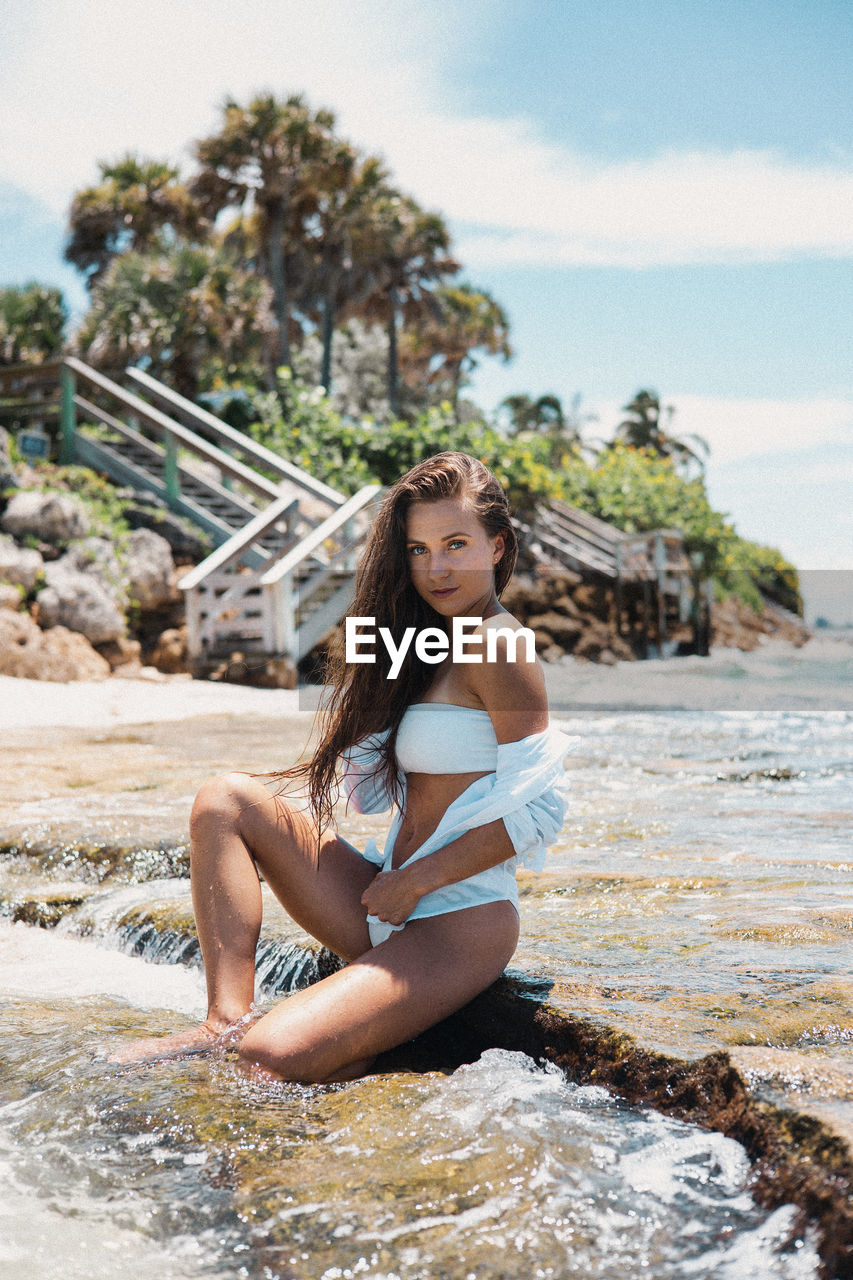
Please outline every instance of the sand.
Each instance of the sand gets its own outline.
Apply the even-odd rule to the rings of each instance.
[[[853,711],[853,644],[849,632],[821,633],[799,649],[786,642],[770,640],[751,654],[729,649],[715,649],[709,657],[670,658],[603,666],[571,659],[545,667],[552,711],[567,716],[574,709],[641,709]],[[264,718],[311,717],[319,697],[316,687],[297,690],[268,690],[150,673],[138,679],[114,677],[104,681],[58,684],[0,676],[0,731],[49,727],[109,728],[122,725],[176,721],[212,715]]]

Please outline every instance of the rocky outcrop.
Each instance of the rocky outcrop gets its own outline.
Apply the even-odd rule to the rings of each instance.
[[[173,581],[175,564],[170,546],[167,539],[145,527],[131,532],[125,552],[126,568],[126,590],[131,600],[143,611],[158,609],[181,598]]]
[[[32,592],[44,571],[44,561],[42,555],[35,549],[18,546],[10,535],[0,535],[0,582],[9,583],[23,588],[26,595]]]
[[[5,531],[18,540],[22,540],[29,536],[54,545],[64,545],[75,539],[84,538],[90,531],[90,522],[79,504],[66,494],[28,490],[14,494],[8,503],[0,523]]]
[[[565,570],[516,575],[503,593],[501,603],[535,634],[537,650],[545,661],[557,661],[568,654],[584,659],[610,664],[620,660],[633,660],[636,656],[631,646],[617,629],[613,587],[604,581],[585,580],[580,574]]]
[[[168,543],[175,563],[184,566],[197,564],[211,552],[211,545],[209,540],[185,520],[169,511],[162,501],[151,496],[143,497],[128,490],[128,504],[122,513],[131,530],[146,529],[156,533]]]
[[[187,643],[187,629],[185,625],[178,628],[169,628],[161,632],[154,648],[149,655],[149,663],[164,674],[177,674],[186,672],[188,668]]]
[[[38,622],[46,629],[63,626],[84,636],[93,644],[113,642],[126,634],[126,618],[115,597],[104,585],[97,573],[88,573],[74,567],[74,560],[64,557],[58,561],[47,565],[45,571],[46,587],[37,593],[36,600]]]
[[[43,632],[26,613],[2,608],[0,612],[0,675],[56,682],[103,679],[111,673],[109,664],[82,635],[60,625]]]
[[[186,671],[185,646],[159,646],[160,633],[183,623],[183,601],[175,583],[179,575],[168,539],[143,526],[116,540],[92,534],[92,522],[76,498],[64,492],[45,493],[32,489],[12,494],[2,515],[0,539],[0,603],[3,619],[0,629],[0,673],[50,681],[102,678],[115,669],[125,676],[141,672],[145,659],[164,657],[168,672]]]
[[[800,617],[771,602],[765,602],[760,614],[736,597],[732,596],[713,605],[711,612],[712,644],[718,647],[736,648],[742,651],[750,651],[760,646],[769,637],[785,640],[799,648],[810,639],[812,633]]]

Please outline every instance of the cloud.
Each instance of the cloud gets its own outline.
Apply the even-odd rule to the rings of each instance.
[[[34,0],[7,40],[0,72],[0,117],[8,122],[0,137],[0,174],[64,211],[75,188],[96,178],[96,161],[129,149],[184,160],[188,141],[216,127],[218,105],[227,91],[240,98],[267,86],[279,94],[305,90],[313,103],[335,108],[342,129],[366,148],[383,152],[400,184],[424,203],[445,213],[457,228],[457,252],[469,266],[610,266],[623,267],[780,260],[804,255],[853,257],[853,170],[843,164],[797,165],[769,151],[666,153],[643,161],[601,164],[543,136],[529,119],[492,118],[447,108],[442,60],[451,58],[460,25],[444,21],[437,41],[434,13],[416,0],[395,0],[392,22],[385,7],[367,0],[256,0],[248,7],[225,0],[128,0],[107,8],[98,0]]]
[[[668,398],[677,409],[671,427],[676,435],[696,433],[708,441],[715,465],[720,466],[771,453],[778,456],[823,444],[847,444],[853,449],[853,397],[786,399],[756,398],[722,398],[675,394]]]
[[[315,107],[328,107],[343,115],[351,105],[357,118],[379,118],[391,124],[399,111],[414,110],[429,92],[429,17],[417,0],[395,0],[394,19],[372,0],[255,0],[243,5],[224,0],[126,0],[108,7],[99,0],[30,0],[26,22],[20,18],[4,36],[0,62],[0,176],[45,200],[58,214],[65,211],[75,188],[97,179],[96,162],[132,150],[174,161],[188,159],[187,143],[217,127],[220,104],[229,93],[241,100],[267,88],[281,96],[304,91]]]
[[[853,173],[830,167],[797,167],[765,151],[740,151],[729,153],[672,153],[644,162],[598,167],[568,157],[530,176],[535,208],[527,212],[521,203],[496,211],[493,230],[463,238],[459,251],[472,260],[533,265],[644,267],[775,260],[804,255],[848,257],[853,251]]]

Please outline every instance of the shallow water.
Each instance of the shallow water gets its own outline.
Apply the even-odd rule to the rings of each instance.
[[[737,1142],[622,1104],[598,1088],[572,1086],[555,1067],[539,1067],[523,1055],[494,1049],[452,1074],[375,1076],[343,1087],[260,1086],[246,1079],[227,1057],[158,1064],[142,1070],[108,1070],[95,1053],[116,1034],[168,1026],[171,1019],[158,1002],[191,1014],[202,997],[197,975],[171,968],[155,986],[144,961],[110,954],[91,943],[6,924],[0,927],[7,962],[2,966],[4,1035],[0,1044],[0,1175],[4,1220],[0,1265],[12,1274],[49,1275],[61,1255],[63,1276],[112,1280],[120,1266],[142,1276],[185,1278],[206,1275],[335,1280],[347,1276],[418,1278],[509,1277],[730,1277],[734,1280],[806,1280],[818,1272],[812,1239],[796,1235],[793,1210],[759,1211],[749,1196],[749,1163]],[[24,963],[43,992],[41,998],[9,989]]]
[[[790,1208],[769,1215],[751,1202],[746,1155],[730,1140],[625,1105],[597,1089],[578,1089],[519,1055],[496,1051],[450,1075],[391,1075],[324,1089],[252,1087],[227,1058],[163,1064],[141,1071],[109,1072],[95,1055],[103,1040],[180,1027],[203,1009],[203,979],[187,939],[186,822],[190,797],[201,778],[226,766],[265,769],[279,763],[276,725],[214,717],[186,724],[18,735],[0,786],[0,839],[16,848],[0,860],[0,978],[0,1274],[51,1275],[51,1260],[62,1255],[62,1275],[111,1278],[128,1263],[139,1276],[426,1277],[510,1276],[803,1278],[817,1275],[813,1240],[795,1236]],[[816,668],[816,708],[742,710],[732,701],[700,710],[608,709],[558,702],[557,719],[580,743],[567,763],[572,809],[543,876],[522,876],[523,939],[512,965],[551,981],[550,1003],[632,1032],[644,1044],[687,1057],[727,1046],[759,1094],[816,1112],[853,1135],[853,709],[826,703],[833,672]],[[262,998],[304,978],[292,946],[299,935],[273,912],[267,928]],[[341,830],[357,842],[384,829],[376,819],[350,817]],[[34,903],[49,930],[8,922]]]

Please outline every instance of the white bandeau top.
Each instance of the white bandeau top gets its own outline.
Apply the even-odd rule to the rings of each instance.
[[[442,702],[419,702],[411,704],[406,710],[397,731],[396,754],[400,769],[405,773],[449,774],[473,772],[492,772],[496,769],[498,743],[488,711]]]

